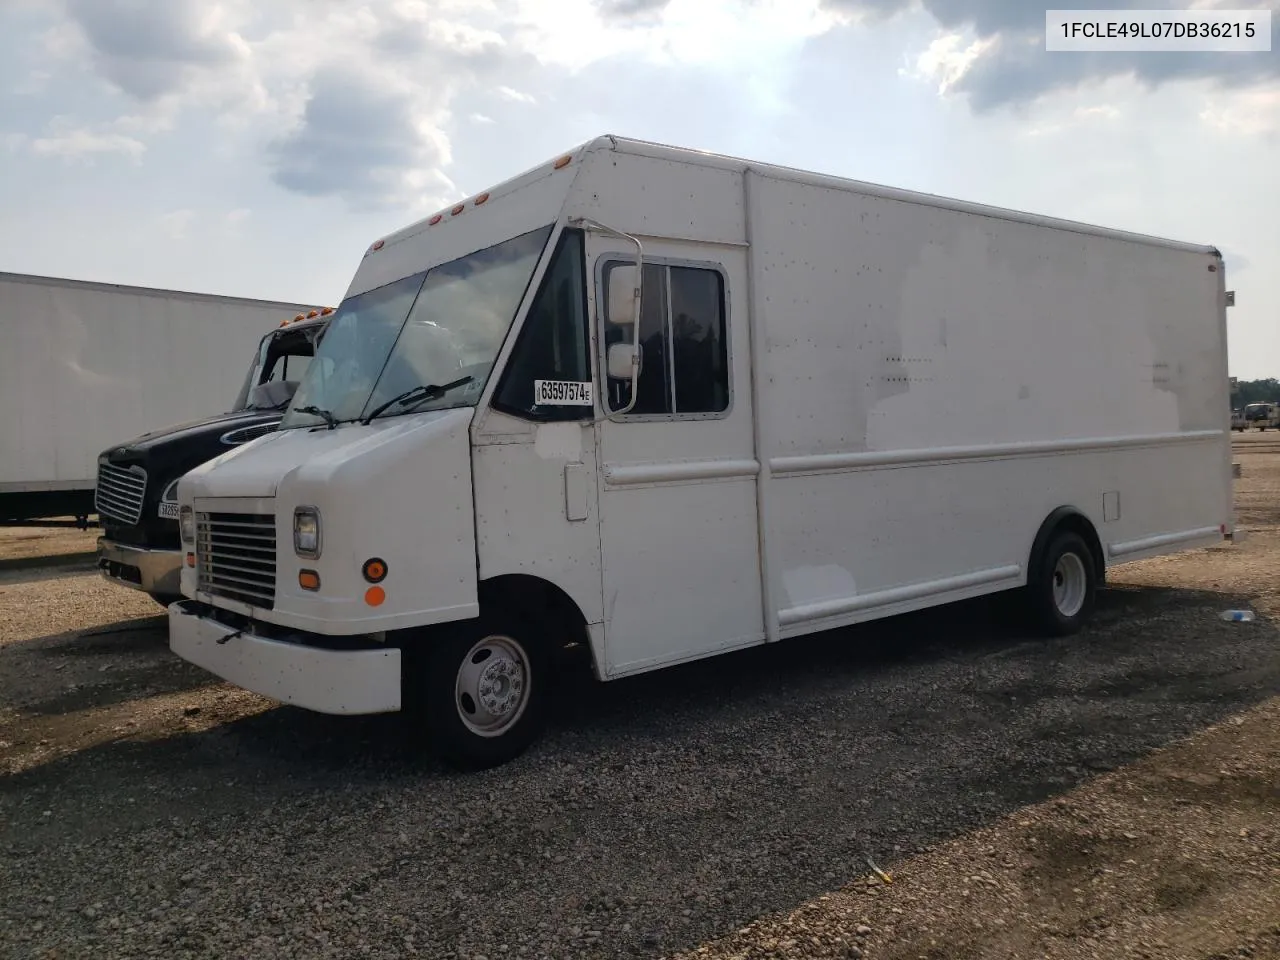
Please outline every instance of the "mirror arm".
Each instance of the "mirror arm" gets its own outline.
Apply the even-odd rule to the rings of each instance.
[[[609,405],[608,396],[608,380],[607,369],[601,379],[603,388],[601,399],[607,419],[613,420],[629,412],[634,406],[637,400],[640,336],[639,326],[641,314],[641,293],[643,281],[643,246],[638,238],[590,218],[577,217],[568,219],[569,224],[576,227],[592,228],[618,237],[635,245],[636,249],[636,286],[633,292],[634,301],[633,314],[632,370],[630,381],[630,397],[625,407],[614,411]],[[601,311],[597,306],[597,318]],[[604,324],[598,324],[602,331]]]

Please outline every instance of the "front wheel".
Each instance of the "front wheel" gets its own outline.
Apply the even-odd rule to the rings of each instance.
[[[1050,636],[1064,636],[1077,632],[1091,616],[1095,605],[1097,588],[1097,572],[1093,555],[1083,538],[1071,531],[1063,531],[1053,537],[1030,577],[1028,592],[1032,613],[1039,627]]]
[[[539,735],[545,722],[549,666],[544,643],[531,623],[510,614],[483,613],[478,619],[446,627],[422,640],[421,654],[411,659],[420,675],[413,678],[414,715],[429,739],[432,751],[449,765],[461,769],[476,770],[501,765],[522,754]]]

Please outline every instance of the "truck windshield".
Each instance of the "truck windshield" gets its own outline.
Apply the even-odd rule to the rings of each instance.
[[[416,387],[464,382],[417,404],[392,404],[379,417],[474,404],[481,392],[552,229],[550,225],[345,300],[336,312],[279,428],[284,429],[325,424],[327,413],[334,422],[354,421]]]
[[[286,327],[273,331],[262,338],[231,412],[255,410],[281,410],[287,405],[294,381],[301,377],[315,349],[315,341],[323,332],[323,326],[308,324],[300,328]],[[268,390],[259,386],[272,381],[280,381],[280,388]]]
[[[232,412],[238,412],[251,409],[249,398],[252,390],[260,382],[261,374],[267,359],[274,334],[268,334],[262,338],[258,348],[232,408]]]

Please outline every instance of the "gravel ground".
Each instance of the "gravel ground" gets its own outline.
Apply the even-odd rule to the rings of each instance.
[[[1254,814],[1275,826],[1275,707],[1264,702],[1280,692],[1280,605],[1274,584],[1280,537],[1280,447],[1266,434],[1241,439],[1240,517],[1251,531],[1244,544],[1116,568],[1092,630],[1060,643],[1030,639],[1007,622],[999,605],[981,602],[731,656],[602,686],[580,677],[566,681],[546,739],[515,764],[477,775],[453,775],[406,752],[397,718],[335,719],[283,707],[229,687],[168,654],[160,611],[149,599],[74,570],[0,570],[0,956],[25,957],[519,957],[659,957],[699,950],[716,957],[867,957],[1090,956],[1088,917],[1139,918],[1163,882],[1172,912],[1230,903],[1228,879],[1255,911],[1227,910],[1239,946],[1265,957],[1267,923],[1279,923],[1274,837],[1217,807],[1258,797]],[[1240,872],[1202,862],[1216,846],[1187,842],[1182,858],[1161,860],[1185,831],[1215,829]],[[1094,856],[1139,862],[1130,903],[1124,875],[1095,885]],[[798,907],[826,932],[785,945],[774,932]],[[1230,759],[1194,751],[1221,733],[1255,736]],[[978,922],[989,915],[1018,934],[985,940],[954,916]],[[1110,957],[1155,941],[1138,928],[1096,951]],[[1156,790],[1145,780],[1175,771],[1218,779]],[[893,886],[868,895],[866,857],[896,876]],[[1241,605],[1260,611],[1257,623],[1224,623],[1217,613]],[[1227,718],[1252,707],[1262,712],[1238,727]],[[1127,854],[1115,831],[1139,836]],[[991,847],[985,867],[964,867]],[[1076,931],[1054,939],[1040,925]]]
[[[64,518],[55,526],[37,526],[26,524],[0,528],[0,570],[29,566],[38,560],[47,566],[72,564],[84,567],[96,551],[96,541],[101,532],[95,525],[83,531],[76,528],[71,518]]]

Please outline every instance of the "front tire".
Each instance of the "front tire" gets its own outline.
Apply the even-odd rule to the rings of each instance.
[[[543,639],[530,621],[509,613],[483,613],[478,619],[444,627],[423,640],[420,655],[413,658],[421,675],[415,678],[416,718],[429,740],[431,751],[447,764],[461,770],[479,770],[501,765],[521,755],[537,738],[545,724],[550,662]]]
[[[1074,532],[1062,531],[1053,536],[1031,575],[1028,588],[1031,611],[1037,626],[1049,636],[1059,637],[1077,633],[1091,617],[1096,603],[1097,573],[1094,556],[1083,538]]]

